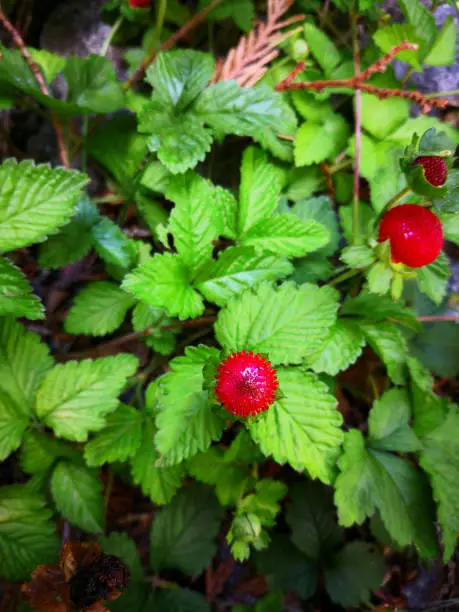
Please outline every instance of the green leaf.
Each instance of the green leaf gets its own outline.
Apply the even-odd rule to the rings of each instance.
[[[46,344],[42,344],[38,335],[26,331],[23,325],[6,316],[0,319],[0,389],[7,393],[24,415],[29,416],[33,413],[33,405],[38,387],[46,373],[53,366],[53,361],[49,353],[49,348]]]
[[[140,181],[141,186],[157,194],[165,194],[171,175],[170,171],[162,164],[158,161],[149,161],[146,165],[142,173]]]
[[[150,542],[150,563],[153,571],[158,571],[164,568],[171,568],[179,570],[186,574],[193,575],[201,573],[210,561],[216,549],[215,541],[220,525],[220,508],[211,488],[201,485],[194,485],[180,490],[173,500],[157,514],[152,526]]]
[[[96,207],[86,195],[77,202],[77,213],[75,217],[56,234],[49,237],[45,242],[40,245],[39,263],[42,268],[49,269],[59,268],[82,259],[89,251],[93,243],[91,228],[100,218],[99,212]]]
[[[416,312],[411,308],[406,307],[401,300],[395,302],[388,296],[379,296],[362,290],[359,295],[354,298],[349,296],[345,300],[341,309],[341,315],[350,316],[358,316],[369,320],[378,321],[384,321],[391,319],[415,331],[421,331],[420,325],[416,318]]]
[[[413,25],[416,29],[417,36],[422,41],[422,45],[419,51],[421,61],[423,61],[426,54],[428,53],[437,34],[436,24],[434,16],[424,4],[419,0],[399,0],[399,5],[408,23]]]
[[[421,134],[431,128],[435,128],[439,131],[445,132],[451,139],[454,143],[459,144],[459,130],[448,124],[443,122],[439,118],[432,116],[421,115],[417,117],[409,119],[404,123],[394,132],[390,135],[389,139],[399,145],[408,146],[412,140],[413,134]]]
[[[99,222],[92,227],[92,237],[94,242],[94,246],[99,256],[109,264],[125,268],[129,267],[131,260],[131,255],[129,251],[127,238],[118,226],[112,220],[107,217],[103,217]]]
[[[438,507],[438,517],[442,532],[442,537],[444,548],[443,556],[445,563],[451,558],[456,546],[459,523],[458,519],[459,499],[457,484],[459,476],[459,445],[458,441],[459,427],[459,415],[456,410],[452,410],[444,422],[436,429],[426,435],[423,439],[424,448],[419,460],[422,467],[428,474],[433,491],[434,498]]]
[[[276,208],[281,188],[282,173],[280,169],[269,162],[266,153],[254,147],[248,147],[243,153],[241,168],[241,180],[239,196],[239,206],[237,212],[237,233],[240,237],[261,221],[270,217]]]
[[[296,201],[302,198],[307,198],[320,189],[321,178],[319,173],[318,166],[307,166],[309,167],[292,168],[288,177],[288,184],[285,190],[285,196],[290,200]]]
[[[2,518],[0,525],[0,573],[3,578],[10,581],[20,581],[27,580],[34,569],[39,564],[56,562],[59,546],[55,523],[51,521],[52,513],[46,506],[46,500],[40,495],[32,491],[25,485],[15,485],[0,488],[0,514]]]
[[[238,501],[237,515],[256,515],[263,526],[270,527],[275,526],[275,519],[281,510],[280,501],[286,496],[288,489],[286,485],[279,481],[266,478],[258,481],[255,486],[255,491]]]
[[[41,422],[52,428],[57,436],[80,442],[86,441],[89,432],[101,430],[105,423],[104,416],[115,409],[118,403],[118,397],[128,378],[134,374],[138,365],[138,359],[132,355],[118,354],[118,356],[102,358],[95,360],[70,361],[64,364],[59,364],[47,373],[38,390],[36,401],[36,413]]]
[[[310,559],[318,563],[320,559],[327,556],[340,542],[343,536],[343,529],[338,526],[336,512],[333,502],[333,490],[317,482],[307,481],[294,486],[290,495],[291,501],[286,512],[286,520],[292,531],[291,538],[296,547],[300,550]]]
[[[383,140],[405,121],[409,118],[410,101],[404,99],[396,98],[379,99],[373,94],[363,92],[362,95],[361,111],[362,127],[378,140]],[[371,84],[378,87],[392,88],[397,87],[398,81],[393,77],[385,75],[378,75],[372,78]]]
[[[198,316],[204,312],[204,304],[202,298],[193,288],[189,280],[187,267],[182,261],[179,256],[167,253],[162,255],[156,255],[125,277],[122,287],[133,294],[137,298],[156,308],[164,308],[170,316],[177,316],[181,319],[193,318]]]
[[[355,523],[360,524],[379,509],[384,525],[391,536],[402,546],[414,543],[423,557],[432,558],[437,555],[437,546],[430,490],[423,474],[407,461],[388,453],[374,449],[367,450],[361,431],[351,430],[344,437],[344,452],[338,462],[341,473],[335,482],[335,503],[338,509],[339,523],[347,528]]]
[[[104,429],[86,444],[84,454],[86,462],[89,466],[100,466],[107,462],[112,463],[118,461],[125,461],[135,454],[141,443],[143,419],[141,414],[134,408],[121,404],[115,412],[108,415]]]
[[[220,311],[215,327],[216,336],[221,345],[230,352],[245,350],[264,353],[275,364],[300,363],[307,352],[312,350],[321,343],[324,335],[336,320],[337,292],[329,287],[320,288],[306,283],[299,287],[291,283],[284,283],[277,289],[269,283],[262,283],[255,291],[248,290],[233,299]]]
[[[414,432],[409,425],[411,414],[410,402],[408,393],[404,389],[392,388],[384,393],[380,399],[375,401],[370,412],[368,423],[369,431],[369,443],[372,448],[383,450],[405,452],[415,452],[421,449],[422,445]]]
[[[456,322],[441,321],[435,322],[423,323],[423,333],[411,339],[410,344],[411,353],[421,361],[429,370],[438,375],[444,377],[450,376],[455,378],[459,371],[459,327]]]
[[[43,306],[38,298],[32,294],[32,289],[25,275],[8,258],[0,257],[0,316],[9,315],[31,319],[40,319],[44,318]]]
[[[427,295],[435,304],[439,305],[442,301],[446,294],[448,281],[450,274],[449,260],[443,252],[442,252],[438,258],[432,263],[419,269],[418,271],[417,278],[420,290]]]
[[[169,364],[171,369],[164,377],[161,383],[164,393],[160,400],[161,409],[157,418],[158,433],[155,438],[155,443],[158,450],[163,456],[162,460],[167,464],[175,464],[198,453],[207,449],[213,440],[219,439],[225,426],[225,422],[209,395],[203,388],[204,379],[203,374],[204,365],[210,358],[218,356],[218,351],[213,348],[203,346],[199,347],[188,347],[185,352],[185,356],[173,359]]]
[[[54,169],[47,165],[35,165],[30,159],[18,163],[13,159],[8,159],[0,167],[0,251],[7,251],[41,241],[59,227],[69,221],[75,210],[75,205],[87,180],[86,175],[76,171],[59,168]]]
[[[388,293],[394,276],[393,271],[384,261],[376,261],[367,272],[367,283],[368,291],[380,295],[384,295]]]
[[[318,28],[311,23],[306,23],[304,26],[304,31],[309,48],[314,58],[326,74],[331,73],[338,65],[341,61],[341,55],[339,51],[332,41]]]
[[[330,236],[328,243],[320,249],[317,255],[330,256],[337,250],[340,237],[339,227],[336,213],[333,209],[330,199],[326,196],[319,196],[303,200],[297,201],[292,207],[289,212],[305,222],[311,220],[315,221],[326,227],[329,232]]]
[[[145,611],[154,609],[163,612],[210,612],[210,607],[203,595],[194,591],[184,588],[178,588],[171,590],[156,590],[153,599],[153,605],[146,608]]]
[[[292,100],[297,110],[303,118],[309,121],[319,123],[328,115],[333,112],[333,108],[329,102],[327,101],[317,99],[312,93],[304,90],[293,90],[291,93]]]
[[[286,257],[300,257],[317,250],[326,245],[329,241],[330,236],[328,230],[322,225],[313,220],[302,221],[287,213],[285,214],[277,214],[268,219],[262,220],[257,225],[253,226],[246,232],[241,241],[242,246],[252,246],[259,252],[264,250]]]
[[[296,166],[305,166],[320,162],[333,157],[343,149],[349,136],[349,129],[348,125],[342,116],[337,114],[333,114],[325,117],[322,123],[307,122],[301,125],[296,135],[294,153]]]
[[[211,259],[213,247],[212,243],[217,237],[216,207],[215,207],[213,189],[210,183],[191,171],[185,175],[174,177],[170,180],[166,195],[167,199],[171,200],[175,205],[171,213],[168,227],[168,231],[173,235],[175,248],[190,271],[190,277],[195,276],[199,268],[205,264]]]
[[[416,28],[413,24],[404,23],[402,24],[394,24],[377,30],[373,36],[373,40],[384,53],[388,53],[394,47],[405,41],[417,44],[421,42],[417,35]],[[397,54],[397,59],[403,62],[409,63],[416,71],[422,72],[422,66],[419,61],[419,52],[412,50],[406,50]]]
[[[453,16],[449,15],[446,19],[444,24],[440,31],[436,36],[434,44],[425,58],[424,63],[430,66],[439,66],[452,65],[455,63],[456,51],[457,33],[456,24]]]
[[[63,69],[66,63],[66,58],[43,49],[35,49],[30,47],[26,47],[35,62],[39,65],[48,83],[51,83],[54,79]]]
[[[124,106],[124,94],[114,68],[112,62],[103,57],[96,55],[91,55],[85,58],[74,56],[67,58],[64,74],[68,84],[68,92],[67,101],[78,108],[78,113],[88,114],[95,113],[111,113],[120,109]]]
[[[255,15],[253,0],[233,0],[230,2],[226,2],[216,7],[207,15],[206,19],[212,21],[217,21],[232,18],[241,30],[248,33],[252,28]],[[202,0],[198,3],[200,9],[210,4],[210,0]]]
[[[368,239],[371,232],[375,215],[373,209],[367,204],[360,202],[359,209],[358,238],[356,245],[367,245]],[[344,205],[339,207],[339,213],[344,236],[349,244],[353,244],[353,213],[351,205]]]
[[[316,564],[309,560],[297,549],[285,535],[274,534],[269,549],[256,553],[255,562],[257,567],[267,579],[270,590],[296,591],[301,598],[306,600],[313,596],[316,590],[319,572]]]
[[[370,601],[373,592],[382,584],[386,569],[383,555],[371,544],[361,541],[347,543],[342,550],[336,553],[324,573],[325,588],[333,601],[345,607],[359,607],[359,604]]]
[[[413,428],[416,434],[421,438],[441,425],[445,420],[448,410],[448,398],[441,397],[436,395],[433,390],[434,380],[429,371],[414,357],[409,357],[407,363],[411,381],[410,389],[411,393],[411,401],[414,420],[413,424]]]
[[[209,82],[214,72],[215,62],[210,54],[192,50],[177,50],[158,53],[154,63],[148,68],[146,79],[152,86],[157,94],[165,104],[179,110],[183,110],[193,101]]]
[[[223,307],[233,296],[238,295],[248,288],[253,287],[265,280],[276,280],[292,273],[292,265],[285,259],[266,253],[257,254],[253,247],[230,247],[221,252],[218,259],[210,269],[205,269],[195,281],[195,287],[204,295],[205,299]]]
[[[105,554],[113,555],[121,559],[128,569],[130,573],[130,580],[138,582],[144,580],[144,572],[138,550],[135,542],[124,532],[113,532],[109,535],[99,537],[98,542]]]
[[[374,261],[375,257],[373,249],[363,245],[361,246],[350,246],[346,247],[342,250],[340,258],[344,263],[353,268],[364,268],[370,266]]]
[[[340,318],[336,322],[330,329],[328,337],[326,337],[323,343],[316,351],[306,357],[305,365],[316,372],[322,372],[334,376],[339,372],[346,369],[357,360],[361,353],[365,344],[365,339],[363,334],[356,322]]]
[[[135,304],[132,296],[124,291],[115,283],[104,281],[90,283],[78,293],[65,321],[65,328],[66,332],[74,335],[85,334],[83,335],[101,336],[111,333],[120,327],[128,310]]]
[[[52,496],[58,510],[69,522],[90,533],[104,532],[104,503],[102,493],[102,483],[97,473],[83,466],[65,461],[60,461],[53,470],[50,484]]]
[[[141,445],[131,461],[131,470],[133,482],[141,487],[143,494],[150,497],[154,504],[163,505],[169,503],[180,486],[185,473],[185,468],[183,465],[163,466],[158,465],[159,455],[154,445],[154,436],[155,432],[152,421],[148,419],[143,426]]]
[[[459,215],[454,213],[448,214],[443,213],[443,214],[438,215],[442,223],[443,230],[445,239],[450,241],[457,245],[459,244]]]
[[[81,456],[78,450],[70,445],[51,437],[41,431],[29,430],[25,433],[21,447],[21,455],[20,459],[21,469],[28,474],[43,474],[60,458],[66,458],[76,462],[81,460]]]
[[[288,463],[298,471],[307,470],[312,478],[318,478],[328,484],[333,480],[336,461],[339,455],[343,434],[341,429],[342,417],[336,409],[336,400],[328,391],[328,387],[311,375],[298,370],[286,369],[279,369],[277,373],[281,395],[271,407],[250,425],[250,432],[264,454],[273,457],[276,462],[281,464]]]
[[[367,322],[362,322],[360,326],[368,343],[374,351],[381,359],[386,366],[389,375],[395,384],[403,384],[405,380],[405,365],[407,353],[407,348],[406,343],[400,331],[395,324],[388,322],[373,323]]]
[[[27,416],[16,406],[14,400],[5,392],[0,390],[0,461],[4,461],[12,452],[18,449],[21,443],[23,435],[29,423]]]
[[[216,187],[214,190],[214,197],[217,210],[216,216],[217,223],[220,223],[219,235],[231,239],[235,239],[237,232],[236,223],[237,225],[237,214],[238,204],[235,198],[231,192],[221,187]]]

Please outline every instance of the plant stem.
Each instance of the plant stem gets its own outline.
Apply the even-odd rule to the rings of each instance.
[[[122,24],[124,20],[124,16],[122,14],[115,22],[110,31],[107,37],[104,42],[100,51],[100,54],[103,58],[107,53],[110,45],[114,37],[118,31]]]
[[[342,282],[359,274],[362,270],[363,269],[353,269],[355,268],[348,270],[335,278],[331,280],[327,283],[328,285],[333,286]]]
[[[151,46],[148,51],[148,54],[151,55],[155,54],[159,45],[163,28],[167,6],[167,0],[159,0],[157,16],[155,28],[152,38]]]
[[[354,172],[353,195],[353,243],[358,245],[359,237],[359,205],[360,167],[361,145],[361,91],[356,89],[355,96],[355,155]],[[360,75],[360,64],[359,45],[357,27],[358,15],[353,13],[351,16],[351,22],[355,76]]]
[[[110,498],[113,487],[114,481],[114,472],[111,470],[109,470],[108,479],[104,497],[104,503],[105,511],[107,511]]]
[[[410,67],[400,81],[402,86],[404,86],[409,79],[413,72],[414,72],[414,68],[412,67]]]
[[[428,94],[424,97],[429,98],[446,97],[450,96],[459,95],[459,89],[454,89],[456,90],[451,90],[443,92],[438,92],[430,94]]]
[[[81,167],[83,172],[86,172],[87,164],[87,142],[88,130],[89,118],[88,114],[83,116],[82,133],[82,139],[83,143],[81,157]]]
[[[411,188],[407,186],[394,196],[389,201],[386,205],[383,212],[386,212],[392,208],[401,201],[404,197],[410,193],[411,193]]]
[[[423,316],[417,317],[417,320],[423,322],[459,322],[459,314],[457,315],[449,315],[427,316]]]

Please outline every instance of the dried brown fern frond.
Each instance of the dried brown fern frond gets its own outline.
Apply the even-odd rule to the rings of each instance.
[[[300,29],[295,29],[282,33],[281,30],[285,27],[303,20],[305,15],[299,15],[283,20],[280,19],[292,5],[293,0],[268,0],[267,13],[267,20],[256,24],[253,30],[247,35],[242,37],[237,46],[230,50],[226,58],[218,61],[212,80],[212,83],[234,79],[243,87],[250,87],[260,80],[268,68],[267,64],[278,56],[279,50],[274,47]]]

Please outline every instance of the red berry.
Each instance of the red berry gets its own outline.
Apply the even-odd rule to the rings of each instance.
[[[437,156],[420,156],[412,164],[422,166],[425,179],[433,186],[438,187],[443,185],[446,181],[448,168],[444,158]]]
[[[131,8],[146,8],[150,6],[151,2],[151,0],[129,0],[129,4]]]
[[[433,262],[441,252],[444,238],[441,222],[436,215],[424,207],[413,204],[403,204],[391,209],[383,216],[379,229],[379,242],[390,240],[391,260],[395,263],[402,263],[413,268],[423,267]]]
[[[226,410],[236,416],[244,417],[253,416],[267,410],[275,400],[275,394],[278,384],[276,372],[269,361],[260,354],[254,354],[250,352],[242,351],[233,353],[219,364],[215,388],[216,396]]]

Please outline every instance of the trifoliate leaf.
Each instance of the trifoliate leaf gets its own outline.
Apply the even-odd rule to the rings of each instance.
[[[452,410],[443,423],[436,429],[424,436],[422,441],[424,449],[420,457],[420,464],[429,477],[438,509],[438,517],[442,531],[442,539],[444,547],[443,557],[446,564],[455,550],[459,525],[458,520],[459,498],[457,484],[459,476],[459,415],[456,410]]]
[[[338,526],[336,512],[333,502],[333,490],[317,482],[307,481],[301,484],[295,485],[290,494],[291,502],[287,508],[286,519],[292,531],[292,541],[309,559],[317,562],[336,548],[343,536],[343,529]]]
[[[5,392],[0,390],[0,461],[4,461],[8,456],[20,446],[23,435],[29,423],[28,418],[20,408],[16,406],[14,400]]]
[[[296,166],[305,166],[320,162],[333,157],[343,149],[349,136],[349,126],[341,115],[336,114],[326,115],[321,123],[307,122],[301,125],[296,135],[294,153]]]
[[[107,217],[104,217],[92,227],[92,235],[95,248],[98,254],[106,263],[126,268],[131,264],[131,256],[129,249],[127,238],[117,225]]]
[[[162,255],[156,255],[125,277],[122,287],[133,294],[137,298],[156,308],[164,308],[172,316],[177,316],[181,319],[193,318],[199,316],[204,310],[203,298],[193,289],[189,279],[187,267],[177,255],[167,253]]]
[[[92,226],[100,220],[100,215],[96,207],[86,195],[77,202],[77,213],[74,218],[56,234],[49,237],[45,242],[40,245],[40,249],[39,262],[41,267],[47,269],[55,269],[77,261],[83,258],[89,251],[93,244],[93,240],[91,230]]]
[[[248,147],[244,152],[241,167],[241,180],[239,196],[239,206],[237,210],[237,232],[240,236],[264,219],[269,218],[276,208],[281,188],[282,173],[280,169],[269,162],[266,153],[254,147]]]
[[[113,357],[106,357],[95,360],[88,359],[77,362],[73,361],[57,365],[47,373],[38,390],[36,402],[36,413],[41,422],[52,428],[57,436],[81,442],[86,440],[89,432],[101,430],[105,423],[104,415],[114,410],[118,403],[118,397],[128,378],[134,374],[138,365],[138,359],[132,355],[120,354]]]
[[[312,478],[318,478],[327,484],[333,481],[336,461],[339,455],[343,434],[341,429],[342,417],[336,409],[336,400],[328,391],[328,387],[310,375],[297,370],[279,369],[277,373],[281,395],[271,407],[250,425],[250,432],[264,454],[273,457],[276,462],[281,464],[288,463],[298,471],[307,470]]]
[[[285,259],[266,253],[257,254],[253,247],[229,247],[220,254],[218,259],[210,269],[206,268],[195,281],[195,286],[204,296],[207,300],[215,303],[220,306],[224,305],[233,297],[241,293],[246,289],[253,287],[265,280],[276,280],[290,274],[293,269],[291,264]]]
[[[121,404],[115,412],[108,415],[104,429],[86,444],[84,453],[86,462],[89,466],[99,466],[104,464],[105,462],[112,463],[116,461],[125,461],[135,453],[139,447],[141,442],[143,418],[141,414],[134,408]]]
[[[215,63],[212,55],[188,49],[189,50],[178,50],[158,53],[154,63],[150,67],[147,72],[146,79],[152,86],[157,94],[166,105],[171,106],[178,110],[186,108],[197,96],[210,80],[214,71]]]
[[[319,288],[313,285],[307,284],[297,287],[291,283],[285,283],[277,288],[268,283],[264,283],[254,291],[247,290],[239,296],[232,299],[225,308],[220,311],[215,327],[217,338],[223,347],[229,351],[251,350],[258,352],[265,353],[274,364],[300,363],[307,352],[320,344],[324,336],[336,321],[337,297],[336,291],[329,287]]]
[[[211,488],[197,484],[190,487],[183,488],[168,505],[157,514],[152,526],[150,542],[150,563],[154,572],[164,568],[171,568],[180,570],[186,574],[199,574],[209,563],[216,549],[214,541],[220,526],[220,514],[221,510]]]
[[[6,392],[12,399],[24,415],[28,416],[32,414],[33,404],[37,390],[44,376],[54,363],[49,353],[49,347],[45,344],[41,343],[38,335],[26,331],[23,325],[8,317],[2,317],[0,321],[0,389]]]
[[[242,246],[252,246],[258,251],[267,251],[290,258],[303,256],[311,252],[316,251],[327,244],[330,238],[328,230],[322,225],[313,220],[302,221],[289,214],[277,214],[268,219],[264,219],[247,231],[241,240]]]
[[[329,566],[325,568],[324,577],[325,587],[331,599],[336,603],[346,607],[358,607],[362,603],[370,600],[372,592],[380,587],[386,571],[383,555],[371,544],[361,541],[355,541],[346,544],[343,549],[334,555]]]
[[[370,412],[368,423],[369,431],[369,443],[372,448],[383,450],[405,452],[414,452],[420,450],[422,446],[414,431],[410,428],[409,423],[411,416],[410,403],[408,393],[403,389],[393,388],[383,394],[381,398],[375,401]]]
[[[330,39],[318,28],[311,23],[306,23],[304,26],[305,35],[310,50],[313,56],[325,73],[331,73],[338,65],[341,61],[341,53]]]
[[[87,180],[87,176],[79,172],[58,168],[54,169],[45,164],[36,166],[32,161],[26,160],[18,163],[13,159],[8,159],[0,167],[0,251],[8,251],[41,241],[48,235],[53,233],[61,226],[68,222],[75,212],[75,205]]]
[[[347,367],[355,362],[362,352],[365,342],[364,336],[357,323],[340,317],[330,329],[328,336],[317,351],[307,356],[305,365],[316,372],[323,372],[330,375],[335,376],[339,371],[347,369]]]
[[[288,490],[287,486],[283,482],[266,478],[258,481],[255,486],[255,491],[239,501],[237,511],[237,515],[256,515],[262,526],[271,527],[275,525],[275,519],[281,509],[280,502],[286,495]]]
[[[432,263],[419,269],[417,279],[420,290],[428,296],[437,305],[441,303],[446,294],[448,281],[451,274],[448,259],[444,253],[441,253],[439,257]]]
[[[121,559],[128,569],[130,573],[131,580],[136,581],[142,581],[144,578],[144,572],[138,550],[135,542],[124,532],[113,532],[106,536],[99,537],[98,542],[105,554],[113,555]]]
[[[32,294],[32,289],[28,281],[23,273],[8,258],[0,257],[0,316],[9,315],[31,319],[40,319],[44,318],[43,306],[37,297]]]
[[[88,469],[86,467],[65,461],[60,461],[54,469],[51,478],[51,494],[59,512],[71,523],[90,533],[98,533],[104,531],[104,503],[102,493],[102,483],[96,472]]]
[[[213,441],[219,439],[225,426],[225,422],[218,409],[203,387],[204,380],[203,369],[207,360],[218,355],[218,351],[213,348],[203,346],[199,347],[188,347],[185,352],[185,356],[173,359],[170,363],[171,371],[166,374],[160,383],[164,393],[160,400],[161,409],[157,417],[158,432],[155,438],[155,443],[158,450],[162,454],[161,460],[166,464],[172,465],[207,449]]]
[[[3,578],[10,581],[19,581],[26,580],[38,564],[56,562],[59,547],[59,543],[54,522],[50,521],[53,512],[46,507],[46,500],[40,495],[32,491],[25,485],[15,485],[0,488],[0,512],[2,519],[0,526],[0,573]]]
[[[421,331],[420,323],[416,321],[416,312],[411,308],[405,306],[401,300],[395,302],[388,296],[379,296],[363,291],[356,297],[347,297],[344,302],[340,312],[344,316],[359,316],[365,319],[376,321],[385,321],[388,319],[394,320],[403,325],[415,331]]]
[[[29,474],[41,474],[47,471],[58,458],[66,458],[76,462],[81,460],[80,452],[72,446],[54,438],[40,431],[32,430],[28,430],[24,436],[21,448],[20,464],[23,471]]]
[[[188,172],[187,174],[175,177],[170,180],[166,195],[167,199],[171,200],[175,205],[171,213],[168,227],[168,231],[173,235],[175,248],[189,270],[190,279],[194,277],[200,268],[211,259],[213,247],[212,243],[217,237],[217,231],[216,210],[212,185],[194,172]]]
[[[437,35],[434,43],[427,56],[424,60],[424,63],[430,66],[442,66],[453,65],[455,62],[457,35],[457,30],[455,21],[453,15],[449,15],[446,19],[440,31]]]
[[[387,99],[380,99],[373,94],[362,92],[361,111],[362,127],[372,136],[381,141],[387,137],[409,117],[410,101],[401,98]],[[384,88],[395,88],[399,83],[393,75],[389,74],[378,74],[372,78],[371,85]]]
[[[416,28],[413,24],[404,23],[402,24],[394,24],[378,29],[373,36],[373,40],[384,53],[387,53],[394,47],[405,41],[407,41],[418,45],[420,41],[417,35]],[[408,63],[417,71],[422,72],[422,66],[419,61],[419,54],[418,50],[405,50],[397,54],[397,57],[400,61]]]
[[[297,201],[288,212],[294,215],[303,221],[313,220],[326,227],[330,235],[328,243],[320,249],[317,255],[330,256],[337,250],[340,237],[339,225],[336,212],[333,210],[330,199],[325,196],[319,196]]]
[[[429,558],[437,556],[437,543],[434,524],[434,510],[428,485],[422,473],[407,461],[389,453],[373,449],[366,449],[364,440],[360,430],[351,430],[344,437],[344,452],[338,462],[341,473],[335,482],[335,503],[338,509],[339,523],[347,528],[355,523],[360,524],[378,509],[384,524],[390,535],[402,546],[414,543],[418,548],[421,556]]]
[[[155,430],[152,423],[149,419],[144,423],[142,435],[141,444],[137,451],[131,460],[131,472],[134,483],[140,486],[144,495],[149,496],[153,503],[160,505],[168,503],[172,498],[179,487],[185,474],[185,468],[183,464],[168,466],[163,466],[158,464],[159,455],[154,445],[154,438]]]
[[[374,351],[381,359],[386,366],[390,378],[397,384],[402,384],[405,380],[405,366],[407,354],[407,348],[405,340],[399,329],[394,323],[386,322],[375,323],[367,322],[363,322],[359,324],[368,343]]]
[[[422,62],[425,56],[431,48],[433,41],[437,35],[436,23],[434,16],[424,4],[418,0],[399,0],[399,5],[407,22],[415,27],[417,36],[422,42],[419,53]]]
[[[89,284],[78,293],[65,322],[65,329],[68,333],[76,335],[83,334],[97,336],[103,336],[116,330],[122,323],[128,310],[133,306],[135,301],[133,297],[114,283],[105,281],[100,281]]]
[[[257,567],[266,578],[271,590],[296,591],[302,599],[308,599],[314,595],[318,583],[319,569],[316,563],[310,560],[295,547],[286,535],[274,534],[268,549],[255,554],[255,562]]]

